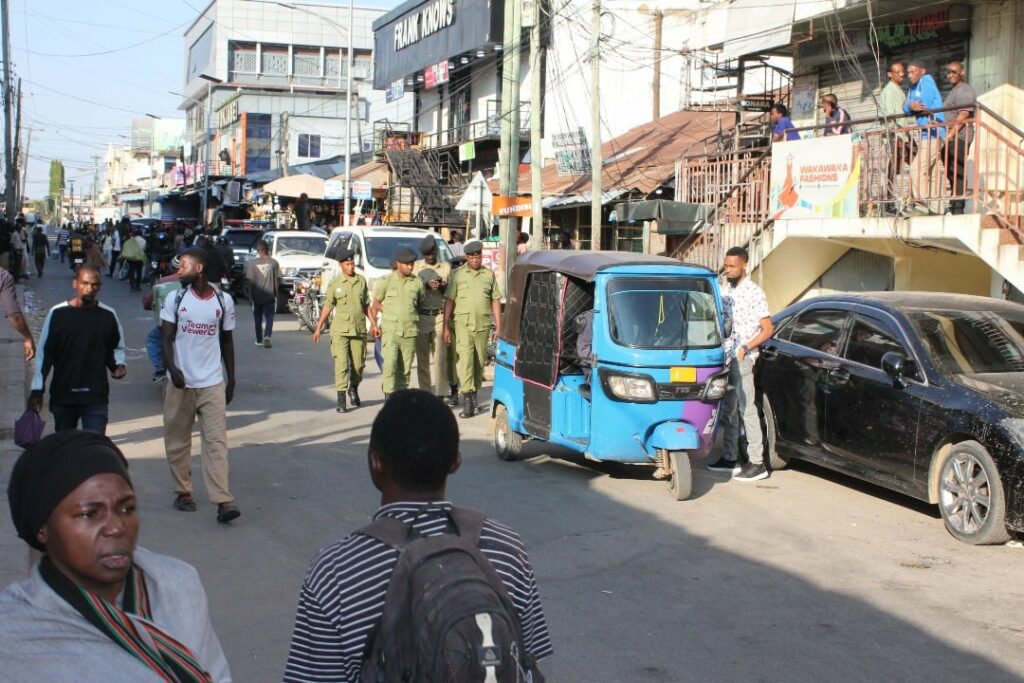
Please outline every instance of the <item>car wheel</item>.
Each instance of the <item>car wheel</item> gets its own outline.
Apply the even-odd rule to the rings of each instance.
[[[692,492],[692,469],[689,454],[685,451],[669,451],[669,462],[672,469],[672,473],[669,483],[669,489],[672,496],[676,501],[680,501],[688,499]]]
[[[976,545],[983,545],[1004,543],[1010,538],[1005,525],[1005,497],[998,471],[992,458],[980,444],[974,441],[965,441],[954,446],[941,464],[939,484],[939,507],[946,529],[959,540]]]
[[[779,453],[777,447],[777,429],[773,411],[767,397],[764,397],[762,402],[765,426],[765,445],[769,466],[772,471],[782,470],[788,466],[788,459]]]
[[[496,408],[494,435],[494,446],[499,459],[506,461],[514,461],[521,457],[523,442],[522,435],[512,430],[509,426],[507,412],[504,406],[499,404]]]

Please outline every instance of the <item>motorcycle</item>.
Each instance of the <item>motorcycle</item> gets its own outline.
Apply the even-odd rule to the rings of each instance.
[[[175,272],[171,267],[171,261],[174,256],[174,252],[169,252],[161,254],[154,255],[149,262],[150,285],[154,285],[163,277],[170,275]]]
[[[300,278],[295,283],[292,295],[288,303],[288,308],[298,319],[300,324],[312,332],[316,329],[322,309],[324,296],[320,291],[321,277],[317,276],[311,279]]]

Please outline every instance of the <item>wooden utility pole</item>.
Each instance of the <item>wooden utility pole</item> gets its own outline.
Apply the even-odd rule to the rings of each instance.
[[[19,78],[17,87],[16,106],[14,137],[13,162],[12,182],[14,190],[13,193],[13,214],[16,215],[20,210],[22,193],[19,184],[20,179],[19,172],[19,164],[21,160],[21,126],[22,104],[21,79]]]
[[[5,179],[5,215],[8,220],[13,220],[14,216],[16,183],[15,178],[15,158],[13,153],[12,136],[12,102],[9,15],[9,5],[8,0],[0,0],[0,16],[2,20],[3,93],[4,115],[4,147]]]
[[[542,70],[545,66],[541,41],[541,23],[540,0],[535,0],[531,3],[530,50],[529,64],[531,77],[530,117],[531,183],[532,208],[530,248],[536,250],[541,248],[543,241],[542,184],[541,175],[543,159],[541,149],[541,141],[543,85]]]
[[[505,3],[501,87],[501,146],[499,152],[499,195],[508,197],[516,193],[518,182],[519,140],[519,115],[520,101],[519,78],[521,55],[521,21],[520,0],[509,0]],[[515,256],[515,236],[518,231],[518,218],[506,217],[499,221],[499,241],[504,263],[499,281],[503,292],[507,290],[507,277]]]
[[[601,28],[601,0],[593,0],[591,48],[591,146],[592,201],[591,212],[591,250],[601,250],[602,196],[602,168],[603,162],[601,145],[600,86],[600,70],[599,43]]]
[[[281,149],[279,150],[281,169],[283,176],[288,176],[288,159],[290,146],[289,131],[289,113],[284,111],[281,115]]]
[[[652,120],[656,120],[660,118],[661,75],[662,53],[663,13],[659,10],[654,13],[654,53],[653,72],[652,95]]]
[[[27,134],[25,149],[23,156],[23,160],[21,169],[22,173],[22,178],[19,187],[19,197],[18,201],[20,207],[21,204],[21,199],[26,193],[28,169],[28,166],[30,162],[30,146],[33,129],[26,126]]]

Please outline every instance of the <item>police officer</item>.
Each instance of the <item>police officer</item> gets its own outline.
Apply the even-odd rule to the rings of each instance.
[[[396,255],[393,272],[378,281],[374,289],[370,319],[375,319],[376,314],[380,311],[382,322],[381,328],[383,364],[383,388],[385,399],[394,391],[408,387],[419,327],[418,309],[423,305],[425,290],[422,280],[412,274],[416,254],[411,248],[402,247]]]
[[[366,324],[364,318],[369,318],[371,335],[376,338],[379,334],[374,317],[371,313],[368,286],[365,278],[355,273],[354,251],[343,247],[338,254],[341,273],[331,280],[326,289],[324,303],[318,323],[313,333],[313,342],[318,345],[322,329],[334,308],[334,318],[330,326],[331,352],[335,362],[335,381],[337,396],[336,412],[343,413],[347,411],[346,396],[351,399],[352,407],[359,407],[361,403],[358,391],[365,363],[366,349]]]
[[[476,412],[476,393],[481,385],[491,327],[495,326],[495,338],[500,332],[501,316],[500,303],[501,294],[492,271],[482,267],[482,243],[475,240],[465,245],[466,265],[454,273],[445,293],[445,342],[450,343],[451,332],[448,328],[448,323],[453,320],[457,346],[458,372],[464,403],[461,417],[472,417]]]
[[[421,279],[425,288],[425,295],[419,310],[419,331],[416,342],[416,357],[419,389],[442,395],[448,382],[448,367],[447,356],[448,348],[443,339],[443,323],[444,291],[450,279],[451,271],[450,265],[439,261],[437,244],[433,235],[429,234],[421,240],[420,251],[423,257],[414,264],[413,273]],[[430,382],[432,368],[434,373],[434,383]]]

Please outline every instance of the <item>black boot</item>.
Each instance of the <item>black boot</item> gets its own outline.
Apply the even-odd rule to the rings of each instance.
[[[358,394],[358,388],[355,384],[348,389],[348,395],[353,407],[357,408],[361,406],[361,402],[360,398]]]
[[[449,405],[452,407],[457,407],[459,403],[458,392],[458,385],[454,384],[450,384],[450,390]]]
[[[476,412],[473,393],[465,393],[463,396],[463,409],[459,416],[463,418],[469,418],[474,416]]]
[[[337,392],[337,400],[336,413],[347,413],[346,398],[345,392]]]

